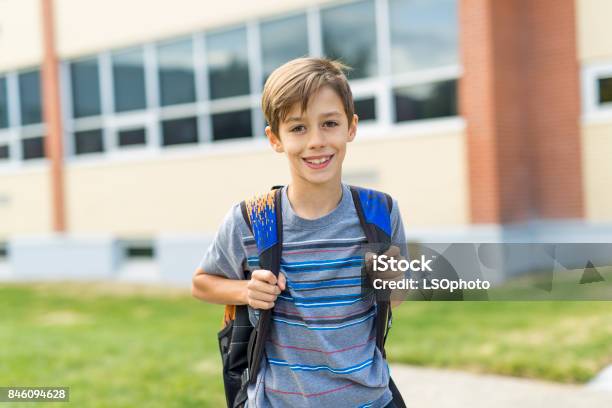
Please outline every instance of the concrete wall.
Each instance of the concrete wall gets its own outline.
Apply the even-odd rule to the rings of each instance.
[[[577,0],[578,51],[581,62],[586,63],[595,62],[602,59],[608,59],[612,58],[612,26],[610,23],[610,16],[612,16],[612,3],[608,0]]]
[[[582,143],[583,149],[582,153],[586,220],[591,221],[612,221],[612,168],[612,116],[607,116],[597,121],[583,121],[582,130]],[[612,64],[612,26],[609,19],[612,14],[612,2],[605,0],[577,0],[578,22],[578,39],[579,61],[583,69],[597,63]]]
[[[231,205],[257,192],[265,191],[275,184],[285,184],[290,180],[285,157],[261,147],[243,152],[223,152],[194,155],[167,155],[163,158],[124,162],[75,163],[68,165],[66,173],[67,210],[69,230],[75,233],[98,233],[109,232],[124,237],[149,237],[161,233],[189,233],[214,232]],[[443,132],[434,134],[364,139],[350,145],[344,168],[347,182],[353,182],[387,191],[398,199],[406,226],[468,224],[466,168],[464,146],[464,135],[460,132]]]
[[[464,132],[440,132],[423,135],[407,136],[381,141],[374,138],[355,143],[349,147],[343,170],[348,182],[352,182],[350,175],[370,170],[379,177],[373,182],[362,181],[356,178],[355,183],[382,190],[389,193],[398,200],[406,228],[414,226],[444,226],[469,224],[469,199],[465,136]]]
[[[59,58],[71,58],[157,39],[164,39],[207,29],[222,28],[232,24],[242,24],[250,19],[268,16],[282,15],[294,11],[305,11],[310,5],[326,3],[330,0],[259,0],[255,3],[235,0],[225,2],[189,0],[159,1],[135,0],[124,1],[120,0],[93,1],[87,0],[55,0],[56,41]],[[0,72],[39,65],[42,59],[41,18],[40,0],[1,0],[0,5]]]
[[[586,218],[590,221],[612,221],[612,122],[606,123],[584,125],[582,130],[583,152],[583,158]]]
[[[241,23],[262,16],[282,14],[292,10],[305,10],[308,5],[325,2],[302,0],[271,0],[243,1],[233,0],[221,2],[208,0],[204,1],[192,0],[159,1],[141,0],[116,0],[94,1],[72,0],[56,0],[58,29],[58,51],[61,57],[71,57],[96,52],[101,50],[135,44],[157,38],[162,39],[199,30],[225,26],[236,23]]]
[[[36,234],[49,232],[51,228],[51,215],[49,182],[50,176],[47,165],[38,168],[0,173],[0,240],[6,239],[9,235],[20,234]]]
[[[2,0],[0,3],[0,73],[7,70],[38,65],[42,59],[42,49],[41,18],[40,0]]]

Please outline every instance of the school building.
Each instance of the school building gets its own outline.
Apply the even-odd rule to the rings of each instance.
[[[371,0],[343,1],[269,0],[220,2],[188,0],[160,1],[0,0],[0,257],[6,274],[18,275],[56,264],[80,274],[93,257],[101,262],[100,276],[119,267],[128,256],[152,256],[165,270],[192,269],[231,204],[289,179],[284,156],[271,152],[264,135],[265,122],[260,109],[260,94],[267,74],[285,61],[304,55],[337,57],[354,68],[349,75],[360,123],[356,140],[349,147],[344,167],[345,181],[390,192],[399,201],[409,239],[444,242],[513,240],[555,242],[612,240],[612,24],[612,2],[605,0]]]

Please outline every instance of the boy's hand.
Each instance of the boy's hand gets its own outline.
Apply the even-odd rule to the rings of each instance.
[[[270,309],[274,307],[274,303],[277,297],[286,287],[286,279],[283,273],[279,273],[278,280],[270,270],[255,270],[252,274],[250,279],[247,284],[247,304],[253,308],[258,309]]]
[[[390,264],[386,271],[373,271],[373,261],[375,253],[371,252],[367,252],[365,255],[365,267],[371,284],[375,278],[385,281],[391,281],[400,280],[405,277],[405,273],[397,268],[393,269]],[[406,258],[401,255],[399,247],[395,246],[390,246],[388,250],[383,254],[387,256],[387,260],[394,259],[398,261]]]

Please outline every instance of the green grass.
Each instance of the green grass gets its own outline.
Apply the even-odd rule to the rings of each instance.
[[[132,407],[136,406],[157,407],[221,407],[225,402],[220,375],[220,363],[216,339],[222,315],[222,307],[199,304],[185,292],[172,294],[140,293],[129,290],[115,290],[106,286],[98,295],[92,286],[71,284],[57,285],[47,284],[31,286],[4,286],[0,288],[0,386],[71,386],[70,405],[81,407]],[[40,407],[47,404],[36,403],[31,406]],[[58,407],[57,403],[48,406]]]
[[[62,284],[0,285],[0,386],[70,386],[72,406],[115,407],[145,406],[150,407],[218,407],[224,404],[216,337],[223,308],[197,302],[185,291],[152,289],[104,284]],[[540,378],[568,382],[585,382],[612,360],[612,302],[406,302],[394,310],[394,325],[388,343],[388,353],[391,361]],[[38,407],[60,405],[36,403],[18,405]]]
[[[563,382],[586,382],[608,364],[612,364],[612,302],[556,302],[544,301],[522,302],[493,302],[414,302],[404,303],[394,310],[394,323],[387,346],[387,353],[392,361],[427,366],[447,367],[478,372],[486,372],[525,377],[530,377]]]

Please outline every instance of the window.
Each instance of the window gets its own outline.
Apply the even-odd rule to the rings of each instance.
[[[292,59],[308,55],[308,47],[307,24],[306,15],[299,15],[283,19],[262,23],[260,27],[263,71],[263,78],[264,82],[271,73],[275,69],[284,63]]]
[[[389,0],[389,16],[391,40],[391,57],[392,71],[396,73],[458,64],[458,21],[456,0]]]
[[[265,121],[256,104],[263,83],[276,68],[293,59],[314,54],[340,60],[351,68],[347,73],[353,89],[355,112],[368,131],[376,132],[379,125],[385,129],[391,124],[424,119],[443,118],[457,115],[456,84],[461,73],[458,46],[458,0],[340,0],[309,5],[283,15],[258,20],[246,19],[240,24],[120,49],[93,57],[71,61],[68,66],[72,97],[73,117],[66,126],[73,132],[74,155],[80,154],[136,148],[182,145],[192,149],[194,144],[233,139],[255,139],[263,136]],[[21,140],[45,134],[44,125],[35,125],[4,131],[13,117],[19,118],[18,94],[13,108],[12,93],[24,92],[19,73],[0,74],[0,145],[6,145],[3,155],[19,156]],[[590,105],[597,106],[596,97],[606,111],[612,99],[610,69],[590,76],[589,89]],[[28,110],[40,114],[40,94]],[[21,115],[31,122],[36,113]]]
[[[0,160],[4,160],[9,159],[10,155],[9,153],[10,153],[9,145],[3,144],[5,145],[0,145]]]
[[[153,241],[148,239],[138,240],[130,240],[126,239],[120,241],[120,244],[123,249],[124,257],[128,259],[153,259],[155,256],[155,251]]]
[[[159,72],[160,102],[162,106],[186,103],[190,103],[195,101],[195,89],[193,59],[193,48],[191,39],[187,39],[164,44],[158,46],[158,58]]]
[[[395,117],[397,122],[424,119],[452,116],[457,115],[456,98],[456,80],[449,80],[435,83],[403,87],[394,90],[395,103],[396,107]]]
[[[222,140],[238,138],[252,137],[251,110],[243,110],[241,111],[225,112],[212,115],[213,140],[217,141]]]
[[[87,130],[83,131],[75,132],[75,153],[78,155],[83,154],[103,152],[104,151],[103,140],[103,131],[100,129],[96,129],[92,130]]]
[[[370,98],[355,100],[354,103],[355,112],[359,118],[359,122],[367,121],[376,119],[376,108],[375,97]]]
[[[356,79],[374,76],[377,72],[377,51],[374,1],[368,0],[321,10],[321,17],[323,48],[324,54],[328,57],[341,60],[353,68],[348,74],[348,79]]]
[[[179,144],[193,143],[197,143],[198,139],[197,124],[197,120],[194,116],[189,118],[185,118],[168,120],[162,122],[162,136],[163,140],[162,142],[164,146]]]
[[[7,90],[6,77],[0,77],[0,129],[9,127],[8,120],[8,103]]]
[[[237,29],[208,35],[206,40],[208,71],[210,94],[210,99],[216,99],[242,95],[246,95],[250,93],[250,87],[248,65],[248,55],[246,35],[246,29],[243,27]]]
[[[117,52],[112,56],[113,74],[114,98],[114,108],[115,112],[121,112],[142,109],[146,108],[145,85],[145,81],[143,52],[140,48],[136,50]]]
[[[18,75],[21,122],[22,125],[37,124],[42,122],[41,110],[40,73],[39,69],[31,72],[21,73]]]
[[[137,145],[141,145],[146,144],[146,130],[143,128],[137,128],[139,129],[120,130],[118,133],[118,142],[119,146]]]
[[[607,78],[598,78],[599,96],[599,104],[612,103],[612,76]]]
[[[72,95],[73,117],[76,118],[99,115],[101,112],[98,59],[94,57],[89,59],[71,63],[70,67],[71,75]]]
[[[44,137],[33,137],[31,138],[25,138],[21,140],[22,146],[23,160],[27,160],[43,158],[45,157],[44,144]]]

